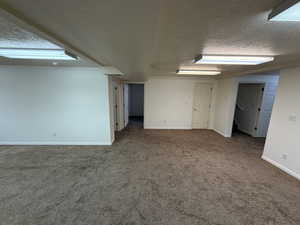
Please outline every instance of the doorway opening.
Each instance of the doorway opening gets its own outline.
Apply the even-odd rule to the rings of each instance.
[[[126,127],[128,123],[131,125],[141,128],[143,128],[144,124],[144,84],[142,83],[128,83],[130,84],[125,84],[124,89],[124,110],[125,125]]]
[[[260,142],[265,142],[271,117],[272,111],[273,106],[276,93],[276,86],[270,86],[270,84],[262,83],[240,83],[238,87],[237,99],[236,100],[234,119],[233,121],[232,136],[235,137],[247,136],[252,138],[256,138]]]

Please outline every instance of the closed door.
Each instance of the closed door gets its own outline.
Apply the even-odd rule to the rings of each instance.
[[[118,120],[119,122],[118,115],[118,88],[116,85],[113,90],[114,90],[113,95],[114,93],[114,100],[113,98],[114,108],[114,115],[115,127],[115,131],[119,130],[118,129]]]
[[[259,121],[258,126],[257,138],[258,137],[266,137],[267,135],[268,130],[274,103],[275,97],[276,96],[277,84],[275,83],[269,83],[267,88],[265,88],[263,96],[263,104],[262,104],[260,113],[258,121]]]
[[[194,90],[193,112],[193,118],[192,125],[193,129],[207,129],[209,126],[210,113],[212,94],[212,85],[210,84],[204,84],[200,83],[195,85]]]
[[[128,125],[129,119],[129,86],[128,84],[124,84],[124,126],[126,127]]]

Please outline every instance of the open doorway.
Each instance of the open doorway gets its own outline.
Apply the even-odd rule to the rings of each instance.
[[[128,83],[130,84],[125,84],[124,89],[124,110],[125,126],[129,123],[132,125],[139,127],[143,127],[144,119],[144,84],[142,83]]]
[[[276,93],[276,88],[269,87],[271,85],[266,86],[266,83],[240,83],[238,87],[238,92],[236,102],[234,118],[233,127],[233,137],[241,135],[246,135],[255,138],[260,138],[263,142],[267,135],[269,125],[271,117],[272,111],[273,106]]]
[[[239,86],[237,98],[236,102],[236,106],[234,118],[234,122],[233,131],[235,132],[239,131],[249,135],[253,137],[258,137],[261,132],[263,132],[259,130],[259,122],[262,105],[263,94],[265,86],[265,83],[257,84],[253,84],[240,84]]]

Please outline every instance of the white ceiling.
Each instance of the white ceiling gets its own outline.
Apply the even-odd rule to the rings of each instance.
[[[216,0],[133,0],[58,0],[44,1],[28,0],[24,1],[14,0],[4,0],[0,2],[1,7],[12,12],[17,16],[23,18],[65,42],[70,44],[103,64],[109,66],[114,66],[126,74],[128,79],[135,81],[143,80],[150,76],[170,75],[174,76],[177,68],[200,69],[219,69],[224,71],[222,76],[262,71],[268,71],[291,66],[300,65],[300,22],[268,22],[267,17],[269,12],[281,0],[228,0],[224,1]],[[196,65],[192,64],[192,60],[196,54],[267,55],[277,56],[274,62],[258,66],[230,66]]]

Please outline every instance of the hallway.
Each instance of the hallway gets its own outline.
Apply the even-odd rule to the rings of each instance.
[[[112,147],[82,146],[0,146],[0,224],[7,225],[59,224],[70,225],[109,225],[114,224],[129,225],[206,224],[217,225],[266,224],[295,225],[300,224],[299,207],[300,209],[300,182],[260,159],[262,152],[263,142],[241,135],[231,139],[226,139],[212,131],[202,130],[185,131],[159,130],[147,130],[131,125],[124,131],[119,133],[116,141]]]

